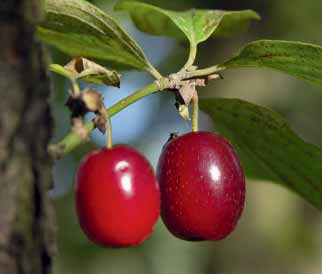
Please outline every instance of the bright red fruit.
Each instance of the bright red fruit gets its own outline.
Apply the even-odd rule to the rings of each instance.
[[[148,161],[138,152],[134,149],[124,145],[120,145],[109,149],[104,148],[91,153],[82,161],[77,173],[76,194],[76,204],[79,221],[81,227],[90,240],[101,246],[110,246],[114,247],[129,246],[138,244],[145,240],[152,231],[160,212],[160,194],[158,184],[152,168]]]
[[[172,234],[182,239],[189,240],[219,240],[225,237],[233,230],[239,219],[244,206],[245,192],[245,182],[243,172],[238,158],[231,144],[222,137],[209,132],[192,132],[176,138],[168,142],[163,149],[158,165],[157,173],[161,194],[161,216],[165,224]]]

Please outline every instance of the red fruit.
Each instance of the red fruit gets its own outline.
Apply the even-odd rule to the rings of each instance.
[[[152,168],[148,161],[138,152],[134,149],[124,145],[120,145],[109,149],[104,148],[91,153],[82,161],[77,173],[76,192],[76,204],[79,221],[81,227],[89,239],[99,245],[116,247],[136,245],[140,243],[146,239],[152,231],[160,212],[160,194],[158,185]]]
[[[245,184],[243,172],[238,157],[231,144],[222,137],[209,132],[192,132],[176,138],[167,143],[163,149],[158,165],[157,172],[161,195],[161,216],[165,224],[172,234],[182,239],[189,240],[218,240],[222,239],[232,232],[240,217],[244,206],[245,190]]]

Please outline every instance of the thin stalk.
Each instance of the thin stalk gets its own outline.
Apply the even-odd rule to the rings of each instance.
[[[191,102],[192,106],[192,130],[193,132],[197,132],[199,127],[198,125],[199,117],[199,107],[198,100],[198,96],[197,94],[192,98]]]
[[[142,89],[137,91],[125,98],[121,100],[109,108],[107,110],[109,117],[111,117],[125,108],[131,104],[149,95],[154,93],[168,88],[172,86],[173,84],[169,78],[163,78],[151,65],[151,69],[146,69],[159,80],[151,83]],[[48,150],[50,154],[54,159],[57,158],[62,157],[73,150],[78,146],[83,143],[82,138],[77,134],[73,132],[69,132],[60,142],[56,144],[50,144]],[[201,77],[209,75],[214,74],[220,71],[225,70],[225,67],[220,67],[215,66],[204,69],[187,72],[185,76],[185,79]],[[198,130],[198,107],[197,102],[192,103],[197,105],[193,106],[192,121],[192,130],[194,131]],[[86,129],[90,132],[95,129],[95,125],[92,120],[85,125]]]
[[[217,73],[226,69],[225,67],[214,66],[203,69],[202,69],[189,72],[186,73],[186,78],[192,78],[205,76]]]
[[[103,113],[105,117],[106,121],[105,125],[106,129],[106,146],[108,149],[112,148],[112,128],[109,115],[107,109],[104,108]]]
[[[186,63],[181,70],[187,69],[188,68],[192,66],[195,60],[197,52],[197,48],[194,44],[193,46],[190,42],[190,48],[189,55],[188,59]]]
[[[146,68],[146,71],[150,73],[154,78],[158,80],[164,77],[159,73],[159,71],[158,70],[154,68],[150,63],[148,68]]]
[[[74,96],[78,96],[80,93],[80,89],[76,79],[75,78],[71,78],[72,87],[72,91]]]

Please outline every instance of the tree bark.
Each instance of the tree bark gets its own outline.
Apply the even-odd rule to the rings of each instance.
[[[41,0],[0,0],[0,7],[0,100],[0,273],[6,274],[43,273],[51,273],[52,257],[55,248],[54,241],[54,229],[52,209],[47,193],[51,180],[50,162],[47,152],[47,148],[52,128],[52,119],[47,101],[50,93],[50,88],[46,65],[45,55],[40,43],[35,39],[35,26],[41,19]]]

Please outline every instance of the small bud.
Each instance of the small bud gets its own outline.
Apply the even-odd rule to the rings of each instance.
[[[86,89],[82,92],[81,97],[83,102],[88,110],[89,111],[94,112],[98,112],[103,106],[103,98],[101,94],[99,93],[94,89]]]
[[[175,104],[176,107],[180,115],[186,120],[191,120],[190,118],[189,111],[189,107],[187,105],[183,104],[181,104],[178,100]]]
[[[96,128],[98,128],[101,133],[105,134],[106,130],[106,120],[102,114],[97,114],[95,118],[93,120],[94,123]]]

